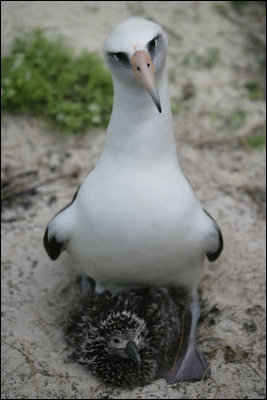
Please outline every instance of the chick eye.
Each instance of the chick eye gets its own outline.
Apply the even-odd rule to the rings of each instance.
[[[114,53],[109,53],[110,56],[117,61],[119,61],[121,63],[125,64],[129,64],[129,60],[128,55],[124,52],[112,52]]]
[[[113,338],[113,342],[116,344],[118,344],[120,342],[118,338]]]

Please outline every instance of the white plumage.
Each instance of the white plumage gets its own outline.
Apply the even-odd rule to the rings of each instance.
[[[56,259],[62,250],[66,249],[77,271],[91,277],[102,287],[136,285],[155,286],[164,285],[185,286],[190,289],[196,288],[203,271],[205,255],[212,261],[218,257],[222,248],[222,237],[216,222],[205,212],[180,168],[174,138],[166,68],[167,38],[161,27],[156,23],[140,18],[130,18],[117,26],[111,33],[104,45],[104,56],[112,74],[114,89],[114,104],[107,132],[106,142],[101,156],[95,168],[82,182],[72,203],[52,219],[45,233],[44,244],[48,253],[52,259]]]

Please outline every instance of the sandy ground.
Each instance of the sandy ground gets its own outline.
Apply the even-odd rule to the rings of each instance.
[[[260,41],[265,28],[258,22],[257,3],[255,12],[250,9],[238,16],[230,7],[229,2],[190,1],[110,2],[78,1],[74,2],[2,1],[2,49],[7,53],[15,33],[42,26],[48,35],[62,33],[77,50],[84,48],[101,52],[101,46],[112,27],[128,16],[139,15],[152,18],[164,26],[169,36],[169,58],[168,62],[171,95],[174,101],[185,96],[185,89],[193,85],[195,94],[189,98],[174,119],[178,152],[181,164],[206,209],[217,219],[223,231],[225,246],[222,256],[214,263],[208,265],[199,287],[202,303],[202,318],[198,331],[199,343],[209,362],[212,373],[209,379],[198,382],[185,382],[169,385],[162,378],[145,387],[128,391],[107,387],[94,378],[81,366],[67,361],[67,349],[62,330],[62,322],[78,289],[75,277],[65,255],[55,262],[49,260],[42,246],[42,237],[46,224],[55,213],[70,201],[79,183],[97,161],[105,140],[105,131],[90,131],[85,135],[65,136],[47,129],[44,123],[29,117],[2,115],[2,177],[5,190],[15,196],[2,202],[2,398],[198,398],[217,399],[265,398],[265,192],[265,149],[250,149],[241,138],[265,125],[265,100],[251,101],[243,84],[257,74],[257,58],[261,54],[250,41],[254,34]],[[208,47],[216,47],[220,53],[219,62],[211,69],[199,68],[193,65],[184,65],[182,61],[192,49],[203,55]],[[231,132],[225,120],[216,116],[218,112],[227,114],[236,109],[242,109],[247,113],[243,126]],[[226,18],[218,10],[218,6],[229,10]]]

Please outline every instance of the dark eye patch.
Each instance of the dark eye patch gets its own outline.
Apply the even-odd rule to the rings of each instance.
[[[155,50],[157,46],[159,39],[160,41],[161,36],[160,34],[155,37],[149,42],[148,41],[147,48],[148,50],[152,59],[153,59],[153,58],[155,54]]]
[[[113,59],[123,64],[128,65],[130,64],[128,55],[124,52],[109,52],[108,55]]]

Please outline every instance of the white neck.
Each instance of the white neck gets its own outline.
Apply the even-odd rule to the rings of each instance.
[[[107,136],[105,148],[101,157],[114,160],[119,159],[120,165],[132,163],[136,166],[144,167],[146,164],[152,166],[156,163],[158,164],[162,162],[169,165],[174,165],[177,169],[178,160],[173,132],[172,113],[171,115],[167,74],[165,70],[158,85],[158,90],[162,108],[162,114],[158,111],[150,96],[142,86],[138,85],[134,82],[130,87],[113,77],[114,93],[114,103],[110,121],[107,131]]]

